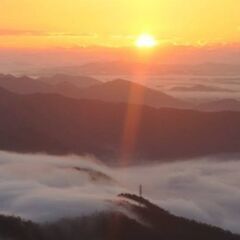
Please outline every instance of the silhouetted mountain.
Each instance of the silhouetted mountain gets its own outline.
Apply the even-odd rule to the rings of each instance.
[[[214,101],[200,104],[198,107],[199,110],[208,111],[240,111],[240,101],[239,101],[235,99],[221,99],[223,100]]]
[[[209,85],[195,84],[197,85],[189,86],[179,86],[173,87],[170,89],[168,90],[172,91],[193,92],[191,91],[196,92],[235,92],[235,91],[230,89],[218,87],[216,86],[207,86]]]
[[[21,77],[17,77],[10,75],[0,75],[0,87],[4,88],[10,91],[21,94],[43,93],[47,93],[52,92],[51,87],[47,84],[43,82],[38,81],[26,76]]]
[[[89,240],[93,240],[97,239],[102,240],[131,240],[135,239],[144,240],[162,240],[166,239],[177,240],[235,240],[239,240],[240,236],[216,227],[211,226],[182,218],[174,216],[143,198],[129,194],[121,194],[122,201],[119,201],[120,207],[125,208],[133,216],[133,219],[119,211],[113,211],[105,213],[100,213],[90,216],[82,217],[71,219],[66,219],[53,223],[39,225],[35,223],[25,221],[19,218],[3,216],[0,216],[0,233],[1,239],[24,240],[75,240],[80,239]]]
[[[67,97],[76,98],[81,98],[81,95],[83,90],[75,85],[69,82],[58,82],[60,83],[56,83],[53,87],[53,93],[57,93]]]
[[[110,102],[122,102],[136,104],[141,104],[158,108],[163,107],[184,108],[188,108],[192,107],[191,104],[170,96],[166,94],[159,91],[148,88],[140,84],[121,79],[117,79],[112,81],[95,86],[84,90],[81,95],[81,98],[88,99],[93,99],[105,101]]]
[[[126,103],[146,105],[157,108],[161,108],[165,107],[185,109],[193,109],[205,111],[240,111],[240,105],[239,101],[232,99],[225,99],[217,101],[209,102],[197,105],[178,99],[164,93],[130,81],[119,79],[103,83],[93,78],[62,75],[60,74],[52,77],[35,79],[25,76],[21,77],[17,77],[10,75],[6,75],[0,74],[0,87],[4,88],[12,92],[20,94],[49,93],[56,93],[67,97],[79,99],[89,99],[98,100],[115,103]],[[170,89],[174,91],[224,91],[224,89],[201,85],[197,85],[189,88],[179,87]]]
[[[234,76],[240,74],[240,70],[239,65],[235,64],[208,63],[198,64],[194,65],[190,64],[161,64],[154,62],[148,63],[142,62],[120,61],[108,61],[106,62],[91,62],[83,65],[75,66],[67,66],[57,67],[52,69],[44,70],[44,72],[56,73],[61,72],[61,73],[77,75],[79,74],[90,75],[131,75],[140,71],[147,68],[148,73],[151,75],[173,74],[184,75],[207,76]]]
[[[101,82],[93,78],[88,77],[84,77],[61,75],[60,74],[52,77],[35,79],[25,76],[21,77],[17,77],[10,75],[0,75],[0,87],[4,88],[15,93],[22,94],[45,93],[58,93],[64,96],[75,98],[81,98],[81,93],[83,88],[87,88],[91,86],[100,84]]]
[[[57,154],[66,154],[70,153],[81,154],[93,154],[104,160],[109,160],[113,161],[117,159],[128,158],[132,159],[164,160],[220,153],[234,153],[240,151],[240,112],[220,112],[212,113],[187,110],[165,109],[159,110],[145,106],[137,105],[105,103],[100,101],[88,100],[76,100],[53,94],[15,95],[1,89],[0,94],[0,149],[28,152],[45,152]],[[127,149],[125,139],[128,139],[132,133],[131,128],[128,129],[128,120],[133,120],[136,116],[140,117],[139,122],[132,122],[133,126],[137,126],[136,133],[136,138],[129,153]],[[132,110],[135,115],[131,115]],[[129,119],[129,116],[134,118]]]
[[[101,84],[101,81],[98,80],[94,78],[85,76],[80,76],[61,74],[57,74],[50,77],[40,78],[38,79],[49,84],[54,84],[52,85],[66,83],[70,84],[79,88],[85,88],[96,85]]]
[[[102,83],[99,81],[92,78],[62,75],[58,75],[51,77],[37,80],[27,77],[18,78],[10,75],[9,76],[3,75],[0,79],[0,86],[10,91],[21,94],[44,93],[57,93],[67,97],[87,99],[95,99],[110,102],[124,102],[142,104],[159,108],[160,107],[191,108],[191,104],[177,99],[161,92],[151,89],[139,84],[124,80],[116,80],[106,83]]]

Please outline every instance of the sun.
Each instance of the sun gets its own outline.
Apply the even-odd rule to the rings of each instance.
[[[137,39],[135,44],[136,44],[137,47],[142,48],[152,48],[156,46],[157,44],[157,42],[155,38],[153,38],[155,37],[149,34],[141,34]]]

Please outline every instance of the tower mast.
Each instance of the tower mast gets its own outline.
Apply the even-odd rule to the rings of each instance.
[[[139,195],[142,199],[143,193],[143,188],[141,184],[139,186]]]

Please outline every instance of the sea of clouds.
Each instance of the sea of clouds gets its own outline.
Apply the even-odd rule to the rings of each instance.
[[[143,184],[143,193],[145,197],[176,215],[218,226],[240,234],[240,162],[238,157],[224,158],[209,157],[178,162],[126,167],[127,168],[107,167],[96,160],[88,157],[65,156],[59,157],[43,155],[21,154],[4,152],[0,152],[0,214],[15,215],[38,222],[53,221],[63,218],[80,216],[94,213],[98,211],[114,210],[118,206],[114,204],[117,194],[124,192],[137,193],[139,184]]]

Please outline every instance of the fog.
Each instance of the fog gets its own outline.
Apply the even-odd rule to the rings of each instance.
[[[115,210],[117,206],[114,202],[116,195],[122,192],[137,193],[138,185],[142,183],[144,196],[176,215],[185,217],[221,227],[235,232],[240,233],[240,162],[236,156],[218,160],[214,157],[209,157],[166,164],[145,165],[126,168],[112,168],[105,166],[95,159],[88,157],[78,157],[74,156],[58,157],[49,156],[0,152],[0,214],[15,215],[38,222],[53,221],[66,217],[73,217],[91,214],[97,211]]]
[[[196,159],[189,161],[166,164],[161,164],[152,166],[138,167],[126,169],[123,177],[120,176],[121,181],[127,183],[130,189],[133,189],[137,184],[142,183],[144,196],[149,198],[162,207],[168,210],[173,214],[206,223],[218,226],[235,232],[240,233],[240,177],[239,173],[240,169],[240,162],[237,158],[216,160],[213,156],[208,158]]]
[[[106,168],[100,164],[93,161],[87,158],[78,158],[70,156],[66,157],[52,157],[41,155],[26,155],[1,152],[0,157],[0,212],[7,215],[15,215],[38,222],[47,221],[52,221],[66,217],[74,217],[93,213],[96,211],[104,211],[113,207],[109,201],[105,201],[114,198],[121,188],[115,189],[114,184],[111,180],[107,180],[100,176],[95,180],[85,169],[93,169],[94,171],[107,172]],[[80,167],[85,170],[81,172],[73,168]]]

